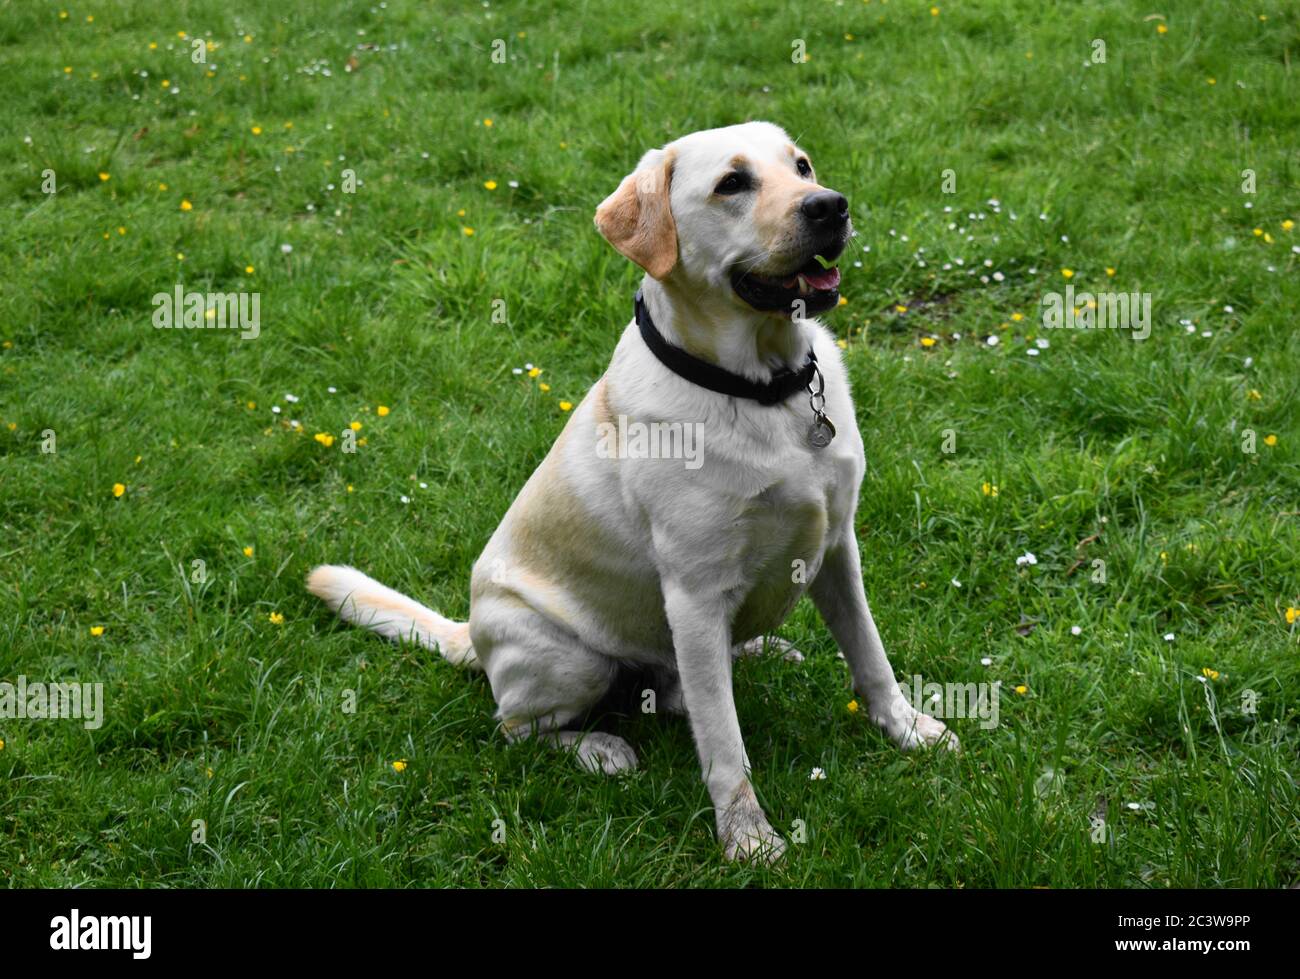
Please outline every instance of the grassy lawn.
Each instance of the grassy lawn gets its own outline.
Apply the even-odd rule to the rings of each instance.
[[[0,719],[0,873],[9,886],[937,886],[1277,886],[1300,881],[1298,758],[1300,556],[1300,246],[1300,11],[1283,3],[1169,0],[1156,20],[1134,4],[824,2],[798,4],[301,2],[0,2],[0,185],[5,215],[0,247],[0,680],[102,682],[106,707],[99,729],[71,720]],[[689,131],[758,118],[781,123],[810,151],[822,181],[848,195],[859,234],[843,266],[845,304],[823,318],[844,343],[869,461],[859,520],[867,592],[896,670],[929,681],[1000,682],[998,726],[958,719],[962,756],[902,755],[849,706],[848,670],[808,601],[782,632],[810,655],[804,664],[748,659],[736,667],[737,702],[760,797],[791,851],[776,869],[724,865],[686,722],[648,714],[622,725],[643,763],[634,776],[604,781],[539,745],[507,746],[495,731],[489,687],[427,653],[339,625],[301,584],[315,562],[349,563],[457,619],[467,616],[470,564],[613,350],[641,273],[597,236],[591,214],[645,150]],[[1044,330],[1039,298],[1065,288],[1150,293],[1152,333]],[[260,334],[154,329],[152,297],[175,288],[260,294]]]

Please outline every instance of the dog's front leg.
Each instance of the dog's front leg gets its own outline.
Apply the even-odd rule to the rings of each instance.
[[[940,743],[953,750],[958,747],[957,739],[942,722],[915,709],[904,698],[887,657],[865,596],[857,541],[850,529],[827,553],[820,571],[810,587],[813,600],[848,662],[852,673],[855,693],[867,700],[870,717],[903,749]]]
[[[732,688],[729,612],[724,600],[710,600],[677,585],[665,586],[666,613],[672,633],[682,695],[700,758],[704,779],[715,809],[718,837],[729,859],[760,859],[770,862],[780,857],[786,845],[768,822],[758,802],[749,779],[749,765],[742,740]]]

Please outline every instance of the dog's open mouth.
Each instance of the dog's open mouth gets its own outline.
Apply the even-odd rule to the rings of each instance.
[[[776,276],[760,274],[755,272],[735,272],[732,277],[732,287],[739,297],[755,309],[767,312],[810,315],[822,312],[835,307],[839,300],[840,271],[837,266],[824,267],[816,256],[790,274]]]

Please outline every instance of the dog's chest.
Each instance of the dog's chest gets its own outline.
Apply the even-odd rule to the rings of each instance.
[[[738,642],[774,630],[787,617],[818,572],[827,549],[852,518],[861,466],[844,446],[839,452],[829,448],[815,451],[747,502],[741,521],[743,543],[742,566],[750,572],[748,589],[733,620],[733,641]]]

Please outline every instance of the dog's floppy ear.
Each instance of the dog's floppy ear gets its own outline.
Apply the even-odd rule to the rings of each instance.
[[[670,204],[670,188],[675,154],[670,150],[653,150],[644,157],[636,170],[623,179],[618,189],[601,203],[596,210],[595,223],[598,230],[617,250],[647,271],[652,277],[662,280],[670,274],[677,261],[677,235]]]

